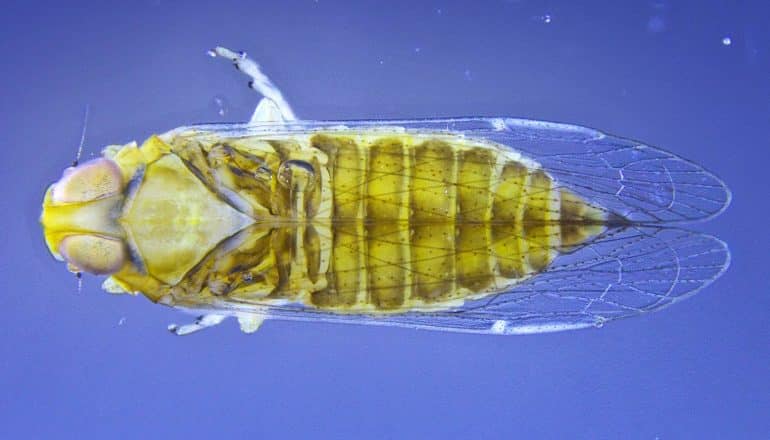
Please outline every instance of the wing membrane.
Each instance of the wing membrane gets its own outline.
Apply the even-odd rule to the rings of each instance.
[[[708,219],[722,212],[729,204],[731,196],[729,191],[721,180],[698,165],[668,152],[633,141],[610,136],[591,130],[553,124],[552,130],[533,130],[528,121],[509,120],[507,125],[511,132],[499,136],[492,133],[489,138],[513,147],[542,164],[559,182],[600,205],[635,222],[652,223],[690,222]]]
[[[534,333],[603,325],[607,322],[657,310],[691,296],[720,276],[729,266],[730,255],[725,243],[711,236],[690,231],[669,228],[634,227],[609,234],[570,254],[561,255],[548,270],[509,290],[465,303],[459,307],[444,311],[414,311],[394,315],[340,314],[297,305],[276,306],[258,302],[223,300],[215,305],[221,309],[242,312],[267,313],[271,318],[396,326],[473,333]]]
[[[295,304],[281,305],[253,300],[221,299],[213,306],[234,312],[268,314],[271,318],[398,326],[464,332],[493,333],[532,333],[602,325],[607,322],[660,309],[694,294],[720,276],[729,265],[730,255],[725,243],[711,236],[669,227],[670,224],[705,220],[722,212],[730,203],[731,193],[720,179],[695,164],[666,151],[583,127],[526,120],[489,118],[393,121],[303,121],[278,125],[211,125],[182,128],[194,136],[233,138],[252,136],[286,137],[319,132],[380,131],[384,134],[404,131],[422,134],[457,135],[511,149],[539,163],[558,183],[598,205],[630,220],[631,226],[610,231],[569,253],[561,254],[546,270],[507,290],[465,302],[462,306],[440,311],[427,309],[395,314],[338,313]],[[437,284],[454,280],[436,279]]]
[[[445,135],[458,135],[482,141],[489,141],[518,152],[539,163],[562,185],[603,207],[638,223],[658,224],[700,221],[716,216],[730,204],[731,192],[719,178],[696,164],[666,151],[634,141],[605,134],[597,130],[573,125],[509,118],[456,118],[452,119],[334,121],[299,121],[295,123],[250,125],[238,124],[202,125],[177,129],[202,135],[234,138],[247,136],[266,135],[277,137],[322,131],[364,131],[430,133]]]

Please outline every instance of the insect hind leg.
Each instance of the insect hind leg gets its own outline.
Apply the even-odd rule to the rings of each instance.
[[[225,315],[212,314],[200,315],[193,323],[181,325],[173,324],[168,325],[168,330],[175,335],[182,336],[197,332],[203,329],[217,325],[223,321],[226,317]]]
[[[295,114],[281,92],[265,74],[261,70],[258,64],[252,60],[248,58],[245,52],[236,52],[220,46],[218,46],[208,52],[213,57],[219,57],[227,59],[231,61],[237,69],[250,77],[249,87],[256,91],[264,96],[258,105],[249,123],[291,121],[296,120]]]

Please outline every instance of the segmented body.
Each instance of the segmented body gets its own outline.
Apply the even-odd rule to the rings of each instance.
[[[546,269],[560,250],[573,248],[603,230],[604,212],[557,185],[537,163],[494,144],[445,135],[389,133],[320,133],[290,137],[261,136],[225,139],[182,132],[164,138],[170,154],[182,160],[177,172],[198,178],[215,197],[254,220],[239,231],[218,226],[218,233],[234,233],[229,239],[206,241],[211,247],[202,261],[180,266],[180,259],[151,250],[159,235],[156,229],[141,232],[145,211],[131,225],[136,246],[151,275],[166,282],[152,296],[172,295],[175,302],[204,303],[220,296],[243,301],[292,302],[339,312],[395,312],[443,309],[461,304],[465,300],[504,290]],[[162,233],[178,244],[190,230],[182,228]],[[149,164],[142,186],[154,178],[153,164]],[[173,276],[164,272],[164,262],[173,261]],[[131,289],[146,291],[132,284]]]
[[[73,269],[110,275],[104,285],[107,291],[140,293],[154,301],[206,314],[191,325],[175,328],[181,335],[219,322],[225,316],[237,316],[243,331],[254,331],[264,318],[344,322],[484,333],[526,333],[580,328],[665,307],[694,293],[717,278],[729,266],[728,246],[714,237],[669,226],[716,216],[730,203],[730,193],[721,180],[691,162],[664,151],[581,127],[524,120],[470,118],[445,120],[314,122],[183,127],[143,142],[105,148],[104,157],[70,169],[46,192],[41,220],[49,250]]]
[[[507,334],[577,329],[658,309],[690,296],[719,277],[730,263],[728,246],[717,238],[671,226],[715,217],[730,205],[730,192],[719,178],[694,163],[662,150],[584,127],[531,120],[480,117],[412,120],[299,121],[280,91],[245,53],[216,46],[209,55],[226,59],[251,78],[250,86],[263,95],[248,124],[216,124],[182,127],[148,139],[140,148],[134,143],[104,148],[103,157],[70,167],[46,192],[40,219],[49,251],[73,272],[109,275],[103,286],[108,292],[142,294],[156,302],[202,313],[193,323],[168,328],[183,336],[235,316],[244,332],[254,332],[266,318],[401,326],[449,331]]]

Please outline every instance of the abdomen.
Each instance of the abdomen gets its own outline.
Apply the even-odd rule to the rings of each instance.
[[[310,145],[326,154],[332,200],[330,209],[313,220],[330,225],[327,245],[330,250],[325,287],[311,292],[307,300],[315,307],[350,312],[369,311],[396,312],[414,309],[442,309],[457,305],[464,300],[502,291],[546,269],[559,252],[579,245],[603,230],[604,212],[556,185],[552,178],[535,163],[491,144],[474,143],[460,138],[405,135],[347,136],[322,134],[311,137]]]

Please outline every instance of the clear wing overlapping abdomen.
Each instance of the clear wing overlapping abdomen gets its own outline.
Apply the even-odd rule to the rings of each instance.
[[[729,252],[724,242],[708,235],[677,229],[631,227],[601,239],[571,254],[558,257],[553,266],[530,280],[503,292],[472,301],[447,311],[414,311],[406,313],[382,316],[367,314],[346,315],[329,313],[299,305],[270,306],[258,301],[223,301],[219,306],[229,309],[248,312],[255,305],[267,305],[272,317],[294,320],[313,320],[367,324],[403,326],[451,331],[506,334],[547,332],[602,325],[607,322],[659,309],[692,295],[719,277],[729,265]]]
[[[593,129],[574,125],[510,118],[461,118],[461,119],[317,122],[306,121],[286,126],[265,125],[261,126],[235,124],[221,125],[205,125],[190,127],[201,135],[233,138],[270,133],[279,133],[287,129],[295,133],[322,131],[366,130],[396,128],[400,130],[457,135],[496,143],[514,150],[539,163],[562,185],[608,209],[637,223],[681,223],[705,220],[714,217],[726,209],[731,199],[730,191],[721,179],[695,163],[669,152],[631,140],[609,135]]]
[[[708,219],[722,212],[729,204],[731,196],[729,190],[721,180],[698,165],[671,153],[630,140],[607,135],[594,130],[568,125],[508,119],[503,133],[493,134],[489,137],[514,147],[542,164],[559,182],[600,205],[637,223],[670,223],[690,222]]]
[[[609,321],[659,309],[699,291],[719,276],[729,266],[728,246],[714,237],[677,228],[671,225],[710,218],[724,210],[730,200],[730,192],[717,177],[688,161],[664,151],[581,127],[524,120],[478,118],[416,121],[302,122],[281,126],[203,126],[193,128],[200,138],[235,139],[264,136],[272,137],[311,136],[319,132],[343,137],[362,132],[398,133],[440,139],[449,137],[520,153],[527,168],[528,183],[541,167],[551,178],[545,193],[563,201],[572,193],[605,212],[606,229],[571,247],[559,240],[541,240],[542,236],[521,237],[512,229],[494,235],[501,222],[489,217],[490,225],[474,225],[460,214],[449,226],[441,219],[431,218],[435,226],[415,222],[415,215],[376,222],[376,216],[367,219],[368,223],[356,226],[354,215],[331,219],[332,227],[313,229],[318,255],[328,255],[331,260],[321,297],[363,302],[360,282],[339,284],[339,280],[355,278],[365,284],[371,266],[385,266],[385,272],[396,275],[399,292],[426,290],[420,283],[426,252],[417,246],[421,231],[455,231],[458,242],[478,231],[482,246],[498,276],[507,256],[495,250],[506,241],[523,242],[526,248],[554,246],[546,267],[531,271],[499,289],[487,286],[483,295],[469,295],[462,301],[444,304],[401,301],[387,313],[352,307],[343,309],[279,294],[267,298],[236,294],[208,299],[197,305],[191,297],[182,305],[270,315],[274,318],[404,326],[452,331],[499,333],[530,333],[600,325]],[[417,184],[404,183],[419,164],[413,155],[399,180],[392,178],[400,172],[381,173],[389,180],[388,198],[403,190],[405,200],[415,197]],[[436,285],[453,285],[469,260],[457,257],[461,245],[453,243],[452,252],[441,246],[439,251],[454,262],[445,279],[431,275]],[[371,184],[372,170],[365,160],[345,160],[345,169]],[[410,257],[391,262],[372,250],[392,248],[397,241]],[[333,261],[337,253],[358,264],[335,268]],[[283,226],[280,236],[307,236],[307,232]],[[521,214],[516,218],[532,231],[532,219]],[[563,210],[549,221],[568,222]],[[447,194],[463,190],[459,181]],[[486,198],[481,187],[471,186]],[[365,203],[355,212],[366,212]],[[353,192],[343,191],[348,200]],[[561,227],[562,241],[567,229]],[[363,271],[363,277],[350,275]]]

